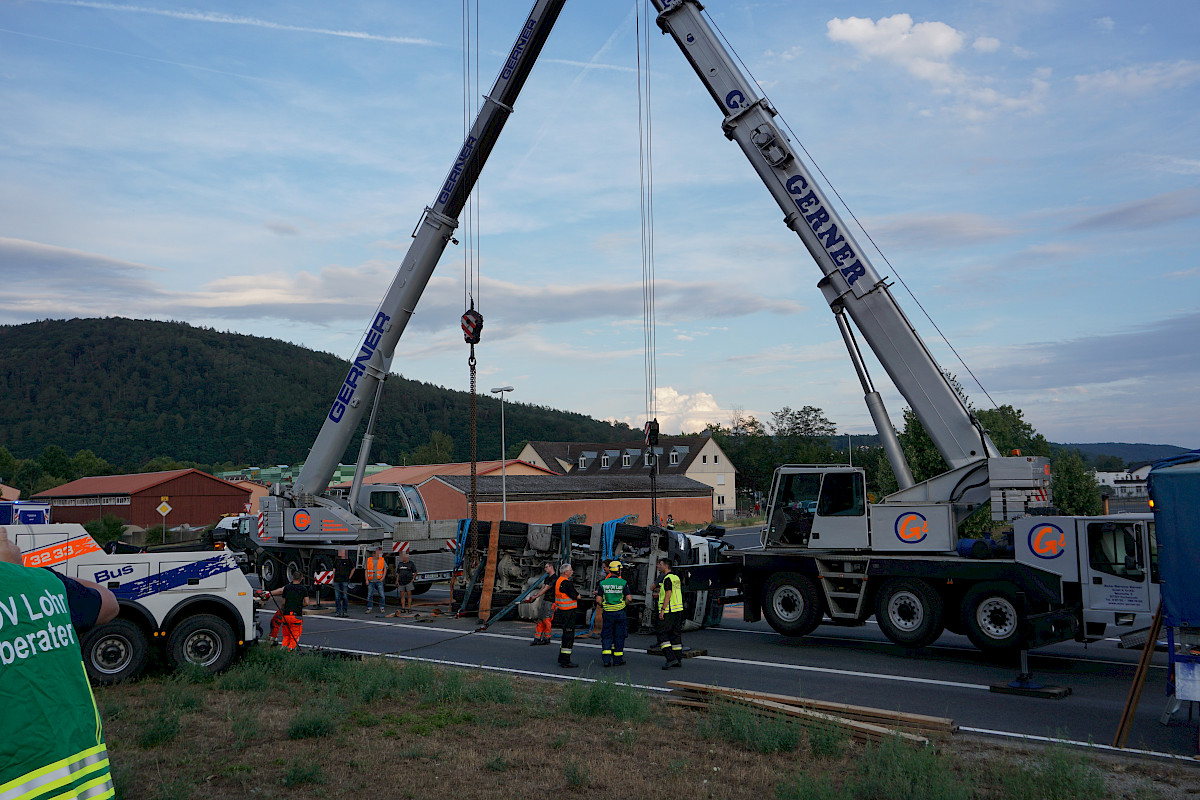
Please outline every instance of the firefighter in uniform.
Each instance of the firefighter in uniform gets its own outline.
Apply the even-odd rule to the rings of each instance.
[[[656,632],[659,648],[667,660],[661,668],[682,667],[682,641],[683,607],[682,587],[680,578],[671,571],[670,561],[666,558],[660,558],[657,563],[657,570],[662,576],[661,586],[658,596],[658,628]]]
[[[602,643],[602,662],[604,667],[626,665],[623,649],[627,631],[627,617],[626,606],[632,599],[627,582],[620,577],[621,563],[615,560],[608,564],[608,574],[597,586],[595,600],[602,613],[601,639]]]
[[[76,615],[90,622],[103,623],[115,616],[116,598],[111,599],[112,613],[105,611],[105,595],[94,589],[68,584],[47,570],[23,567],[20,550],[6,539],[6,530],[0,526],[0,605],[9,611],[0,630],[0,693],[6,709],[0,724],[0,797],[29,798],[53,797],[57,800],[84,798],[112,798],[114,791],[100,717],[85,672],[77,631],[72,622],[73,602],[77,602]],[[90,611],[82,608],[90,598]]]
[[[573,567],[568,563],[559,567],[559,574],[554,587],[554,607],[562,629],[562,634],[558,665],[564,668],[574,668],[579,666],[571,660],[575,630],[575,623],[578,604],[578,591],[572,581]]]

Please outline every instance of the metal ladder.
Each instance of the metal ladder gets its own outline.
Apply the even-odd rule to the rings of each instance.
[[[835,619],[861,619],[867,592],[867,571],[870,560],[868,556],[839,556],[833,557],[819,557],[815,559],[821,586],[829,615]]]

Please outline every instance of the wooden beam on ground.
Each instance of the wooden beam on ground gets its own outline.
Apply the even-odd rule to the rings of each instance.
[[[760,709],[795,718],[805,719],[835,726],[844,730],[856,739],[879,742],[889,736],[896,736],[909,743],[924,746],[929,744],[928,738],[914,734],[870,723],[853,720],[772,701],[746,698],[738,701],[755,708]]]
[[[673,688],[700,695],[715,695],[737,700],[752,699],[769,701],[804,709],[830,714],[849,719],[884,725],[888,727],[942,734],[952,734],[959,729],[952,719],[804,698],[682,681],[668,681],[667,685]]]

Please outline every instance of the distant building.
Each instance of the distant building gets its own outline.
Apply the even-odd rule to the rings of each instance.
[[[643,478],[648,486],[649,471],[656,458],[659,477],[681,476],[708,486],[711,491],[710,517],[719,521],[732,518],[736,507],[736,469],[710,435],[681,437],[662,436],[653,451],[643,441],[606,443],[529,442],[519,455],[520,459],[534,465],[544,467],[559,474],[582,477],[622,476]]]
[[[303,464],[293,466],[287,465],[279,465],[260,467],[249,467],[238,470],[217,473],[217,477],[234,482],[240,479],[250,480],[268,486],[273,483],[293,483],[303,468]],[[330,485],[351,481],[353,477],[356,465],[339,463],[331,476]],[[391,465],[384,463],[368,464],[365,470],[367,477],[389,469]]]
[[[250,490],[195,469],[183,469],[160,472],[82,478],[36,495],[35,499],[50,501],[53,522],[82,524],[110,515],[123,519],[126,523],[146,528],[163,524],[165,519],[158,509],[165,502],[170,508],[165,517],[166,527],[173,528],[185,524],[195,527],[205,527],[227,514],[243,512],[251,494]]]
[[[477,478],[478,519],[483,520],[502,520],[502,507],[507,504],[507,519],[520,522],[547,524],[562,522],[577,514],[586,515],[587,524],[596,525],[632,514],[637,515],[637,524],[648,525],[652,519],[649,481],[642,476],[509,475],[504,479],[494,472]],[[660,519],[671,515],[677,522],[706,523],[712,518],[711,489],[706,485],[680,475],[659,476],[655,504]],[[461,475],[432,476],[417,486],[426,504],[430,519],[461,519],[469,517],[470,476]]]
[[[1147,480],[1152,464],[1147,462],[1135,466],[1123,472],[1096,472],[1096,479],[1099,484],[1111,486],[1115,491],[1115,498],[1148,498]]]
[[[1,484],[0,485],[0,500],[7,501],[14,501],[20,499],[20,490],[16,488]]]
[[[459,463],[415,465],[391,467],[368,475],[363,482],[367,484],[406,484],[417,485],[436,475],[470,475],[470,461]],[[537,475],[558,474],[547,469],[516,459],[512,459],[502,462],[498,460],[476,462],[476,475],[501,475],[502,471],[509,477],[520,475]],[[331,488],[349,488],[352,474],[342,483],[335,486],[331,484]]]

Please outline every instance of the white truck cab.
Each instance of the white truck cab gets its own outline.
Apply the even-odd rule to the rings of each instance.
[[[252,589],[230,551],[174,551],[107,554],[82,526],[75,524],[6,525],[7,536],[21,550],[25,566],[48,568],[67,576],[104,585],[116,596],[120,609],[117,618],[90,631],[81,641],[84,663],[91,680],[102,683],[114,683],[137,677],[145,668],[152,648],[162,649],[174,668],[191,662],[215,673],[228,666],[240,650],[257,638]]]

